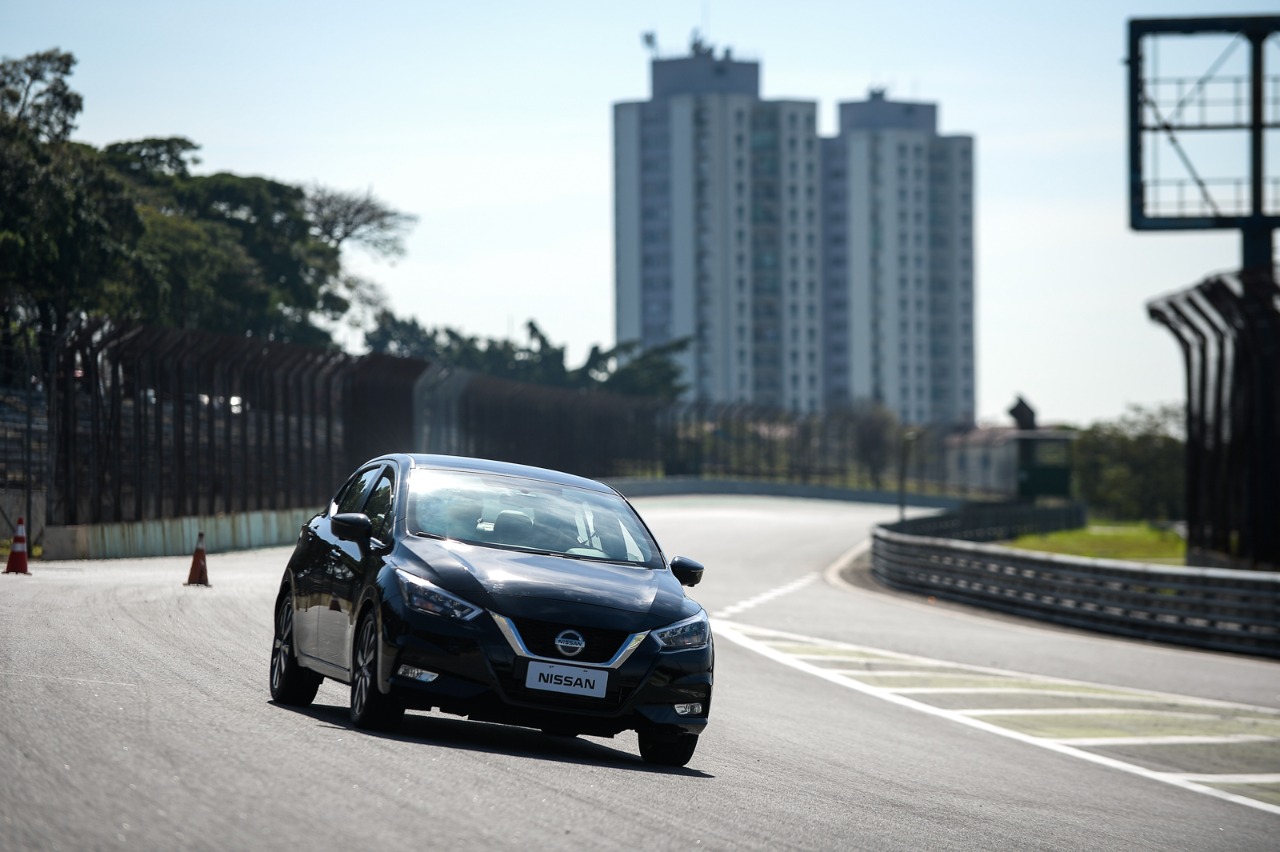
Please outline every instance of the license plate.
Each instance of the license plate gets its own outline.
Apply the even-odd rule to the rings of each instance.
[[[597,669],[574,667],[530,661],[525,684],[527,688],[567,694],[600,698],[605,697],[607,684],[607,672]]]

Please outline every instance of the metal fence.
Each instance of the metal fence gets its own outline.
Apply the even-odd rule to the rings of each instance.
[[[739,405],[684,404],[519,383],[384,355],[361,355],[248,338],[86,320],[58,340],[40,339],[30,330],[0,336],[0,498],[0,512],[25,501],[48,511],[26,513],[53,526],[108,524],[319,506],[351,468],[371,456],[396,450],[472,455],[542,466],[599,478],[693,476],[881,488],[892,435],[870,452],[855,413],[806,416],[775,408]],[[44,523],[28,532],[38,542]]]
[[[6,531],[15,529],[18,517],[24,517],[29,529],[41,530],[44,526],[49,454],[48,437],[47,400],[42,386],[36,381],[38,353],[30,336],[0,333],[0,524],[0,537],[5,537]]]
[[[449,367],[432,366],[422,378],[415,399],[415,440],[406,446],[420,452],[482,457],[555,469],[596,478],[633,475],[650,476],[661,470],[660,402],[649,400],[515,382]]]
[[[89,320],[59,341],[38,341],[33,334],[10,336],[0,348],[0,460],[5,494],[43,494],[49,526],[70,526],[321,506],[354,465],[372,455],[406,446],[412,439],[413,388],[427,365],[421,361],[373,356],[355,357],[336,351],[191,331],[117,325]],[[33,541],[38,541],[44,526],[29,529]]]
[[[696,403],[686,404],[524,384],[386,355],[355,355],[250,338],[86,320],[58,340],[41,339],[29,330],[0,329],[0,511],[12,516],[24,502],[45,511],[27,511],[29,538],[38,543],[45,526],[73,527],[288,510],[320,506],[355,465],[380,453],[402,450],[479,456],[558,469],[596,478],[688,476],[880,491],[896,473],[916,484],[943,482],[936,441],[915,440],[909,461],[886,422],[852,411],[807,416],[772,407]]]
[[[427,374],[421,399],[421,440],[415,445],[425,451],[480,456],[559,469],[591,477],[692,476],[822,484],[840,487],[880,487],[895,448],[885,441],[879,459],[858,444],[859,414],[802,415],[773,407],[701,403],[668,404],[655,400],[529,385],[452,369],[434,368]],[[912,468],[914,480],[931,477],[940,465],[927,470],[923,455]]]
[[[1280,657],[1280,573],[1214,568],[1189,568],[1042,554],[940,536],[957,535],[984,540],[1008,539],[1036,524],[1031,519],[981,518],[982,511],[971,509],[967,521],[977,524],[968,529],[957,512],[876,529],[873,539],[871,568],[875,577],[890,587],[1056,623],[1109,633],[1210,649]],[[1049,531],[1070,518],[1059,509],[1046,511],[1036,531]]]

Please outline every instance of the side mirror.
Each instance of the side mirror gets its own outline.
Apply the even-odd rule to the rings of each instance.
[[[330,520],[332,530],[337,537],[343,540],[360,542],[369,540],[372,533],[372,523],[370,518],[362,513],[339,513],[332,516]]]
[[[703,565],[693,560],[683,556],[675,556],[670,562],[670,569],[681,585],[691,587],[696,586],[701,580],[704,569]]]

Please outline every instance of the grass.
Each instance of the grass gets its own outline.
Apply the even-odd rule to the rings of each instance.
[[[1082,529],[1064,531],[1045,535],[1025,535],[1009,543],[1014,547],[1030,550],[1085,557],[1183,564],[1186,552],[1186,541],[1174,532],[1157,528],[1144,523],[1092,525]]]

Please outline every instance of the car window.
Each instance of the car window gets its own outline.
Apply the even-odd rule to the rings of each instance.
[[[371,483],[381,470],[381,466],[375,466],[360,472],[350,480],[335,500],[337,513],[359,512],[364,496],[368,491]]]
[[[377,481],[365,505],[365,511],[372,523],[372,536],[384,542],[389,541],[390,526],[392,519],[392,509],[394,490],[394,477],[388,469]]]
[[[639,518],[625,501],[616,495],[525,478],[454,471],[418,469],[411,475],[407,515],[410,533],[445,538],[483,546],[526,549],[596,560],[661,566],[661,554]]]

